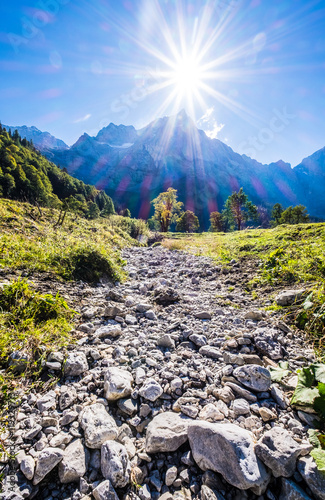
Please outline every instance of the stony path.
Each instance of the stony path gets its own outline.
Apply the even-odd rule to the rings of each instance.
[[[158,248],[134,248],[124,251],[130,280],[113,288],[106,286],[91,288],[81,283],[75,289],[82,317],[75,333],[79,342],[65,353],[55,352],[48,357],[45,369],[56,376],[63,371],[59,384],[46,393],[24,396],[16,420],[15,432],[10,436],[10,444],[18,454],[15,460],[17,471],[8,473],[0,499],[34,498],[38,499],[105,500],[195,499],[210,500],[257,498],[275,500],[325,499],[325,479],[315,470],[306,433],[313,420],[308,413],[292,411],[288,399],[296,383],[295,369],[313,360],[313,354],[301,338],[295,338],[286,324],[256,307],[240,285],[245,273],[234,260],[227,272],[216,266],[210,259]],[[292,372],[285,380],[285,386],[272,383],[269,369],[282,360],[288,360]]]

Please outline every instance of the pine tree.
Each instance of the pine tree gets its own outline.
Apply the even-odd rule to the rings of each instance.
[[[249,220],[257,220],[257,207],[250,202],[247,196],[244,192],[242,187],[238,192],[233,192],[228,198],[225,204],[225,208],[230,210],[237,226],[237,230],[240,231],[243,223]]]
[[[272,225],[279,225],[280,223],[281,216],[284,210],[281,204],[280,203],[276,203],[273,207],[272,210],[271,215],[273,219],[272,223],[274,224]]]

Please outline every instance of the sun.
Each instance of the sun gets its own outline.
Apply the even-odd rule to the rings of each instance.
[[[187,111],[190,112],[193,110],[195,101],[203,101],[200,92],[205,84],[205,76],[204,66],[201,62],[199,56],[194,53],[179,52],[175,50],[173,59],[164,59],[167,68],[159,73],[160,83],[155,89],[169,87],[170,92],[162,107],[166,107],[170,103],[174,103],[174,109],[177,110],[182,106],[186,107]]]
[[[176,62],[172,69],[170,76],[171,84],[175,86],[175,89],[178,94],[183,97],[184,96],[191,97],[192,95],[197,93],[201,85],[203,76],[201,68],[198,60],[193,56],[189,55],[184,57]]]

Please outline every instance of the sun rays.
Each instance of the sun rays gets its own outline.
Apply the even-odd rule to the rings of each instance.
[[[258,121],[258,117],[247,107],[230,96],[221,88],[219,84],[236,82],[245,74],[252,78],[251,72],[242,67],[242,61],[250,50],[250,42],[236,44],[236,40],[228,41],[233,34],[229,27],[231,22],[238,13],[239,1],[235,0],[213,2],[207,1],[201,9],[199,16],[184,11],[185,7],[181,2],[176,2],[177,7],[174,11],[175,18],[171,21],[168,16],[168,9],[163,11],[159,0],[150,0],[150,21],[157,29],[155,44],[150,38],[150,44],[144,33],[138,37],[133,36],[133,41],[145,54],[150,56],[156,63],[155,68],[151,73],[152,77],[146,90],[148,95],[157,95],[157,100],[159,104],[155,110],[156,117],[166,114],[176,114],[181,108],[185,108],[187,112],[195,121],[200,116],[205,113],[209,106],[208,99],[212,97],[215,102],[230,109],[234,113],[246,118],[248,122]],[[163,95],[163,99],[158,98]]]

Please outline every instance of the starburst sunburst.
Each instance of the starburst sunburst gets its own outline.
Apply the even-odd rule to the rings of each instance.
[[[222,6],[222,12],[216,25],[211,30],[211,18],[214,14],[213,2],[207,2],[203,8],[200,18],[188,20],[181,7],[177,9],[177,31],[175,27],[171,32],[170,24],[166,18],[157,0],[152,0],[153,21],[157,22],[158,29],[157,36],[161,43],[149,44],[142,37],[133,39],[135,43],[156,60],[158,68],[155,72],[155,80],[146,91],[151,94],[168,89],[167,96],[160,104],[156,112],[157,116],[167,111],[176,112],[183,106],[193,117],[197,107],[205,111],[208,107],[205,98],[209,95],[239,114],[246,115],[246,119],[253,115],[251,111],[240,106],[235,100],[216,89],[216,83],[227,81],[238,78],[238,73],[234,74],[234,69],[227,69],[227,64],[243,57],[249,48],[245,45],[236,47],[223,53],[218,43],[224,40],[227,29],[236,11],[231,0],[217,3]]]

